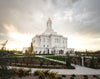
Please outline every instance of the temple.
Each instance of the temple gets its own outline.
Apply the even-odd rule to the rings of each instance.
[[[32,42],[34,47],[34,50],[36,54],[57,54],[55,55],[60,54],[65,54],[69,52],[70,54],[70,52],[74,52],[74,49],[72,48],[67,48],[67,38],[62,36],[63,35],[59,35],[55,32],[54,31],[52,28],[52,20],[49,18],[48,17],[47,23],[47,27],[45,31],[45,32],[40,35],[36,35],[36,36],[32,38]]]

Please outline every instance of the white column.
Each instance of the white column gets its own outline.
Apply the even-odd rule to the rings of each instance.
[[[84,66],[84,57],[82,55],[81,60],[82,58],[82,66]]]

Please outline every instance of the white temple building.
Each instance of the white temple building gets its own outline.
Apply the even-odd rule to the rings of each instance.
[[[36,35],[32,40],[33,46],[34,46],[34,50],[36,54],[66,54],[66,53],[71,51],[72,52],[75,50],[71,48],[67,48],[67,38],[66,38],[61,35],[59,35],[55,32],[54,31],[52,28],[52,22],[50,18],[49,18],[47,22],[47,27],[44,33],[40,35]]]
[[[50,18],[49,18],[47,22],[47,27],[45,31],[45,32],[40,35],[36,35],[33,39],[32,37],[32,41],[34,48],[34,50],[36,54],[57,54],[55,55],[60,54],[64,54],[72,52],[74,52],[74,49],[72,48],[67,48],[67,38],[66,38],[61,35],[59,35],[55,32],[54,31],[52,28],[52,22]],[[25,50],[24,51],[25,53]]]

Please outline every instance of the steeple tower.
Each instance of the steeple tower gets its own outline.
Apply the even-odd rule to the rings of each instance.
[[[50,30],[52,29],[52,22],[50,18],[48,18],[47,25],[47,29]]]
[[[52,26],[52,22],[50,18],[48,18],[47,23],[47,27],[44,33],[42,34],[51,35],[49,34],[54,34],[55,36],[56,32],[53,31]]]

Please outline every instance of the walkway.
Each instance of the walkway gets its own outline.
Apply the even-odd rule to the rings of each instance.
[[[71,74],[84,75],[86,74],[91,75],[96,74],[100,75],[100,69],[94,69],[90,68],[77,65],[72,64],[73,67],[74,65],[75,69],[51,69],[51,71],[54,71],[60,73],[58,74],[63,74],[61,73],[66,74]],[[53,61],[61,63],[66,64],[66,62],[52,59],[44,57],[45,56],[37,56],[39,57]]]
[[[100,75],[100,69],[95,69],[84,67],[77,65],[71,64],[76,68],[74,69],[50,69],[36,68],[32,68],[18,67],[14,67],[8,66],[11,68],[18,68],[31,69],[32,71],[33,74],[35,72],[33,71],[40,70],[49,70],[54,72],[58,72],[58,74],[73,75],[71,74],[82,75]],[[65,64],[65,62],[52,59],[43,57],[44,56],[37,56],[39,57],[53,61]]]

